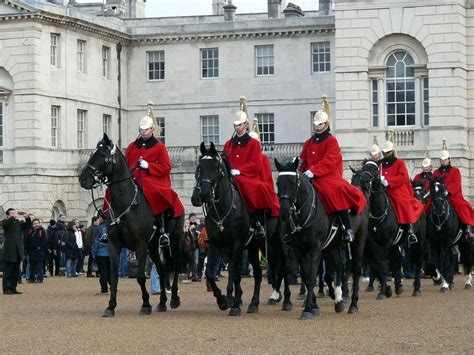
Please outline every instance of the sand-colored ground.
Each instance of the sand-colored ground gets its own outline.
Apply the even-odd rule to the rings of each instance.
[[[282,312],[279,306],[266,306],[266,300],[271,291],[268,285],[263,286],[262,299],[259,314],[245,314],[253,279],[244,279],[244,304],[242,317],[227,317],[227,311],[219,311],[211,293],[206,292],[204,283],[180,284],[182,307],[163,313],[154,312],[149,316],[138,316],[141,300],[138,286],[134,279],[120,279],[118,304],[115,318],[101,318],[102,312],[107,307],[108,297],[95,295],[99,289],[98,279],[81,277],[74,279],[59,277],[47,278],[43,284],[19,284],[22,295],[0,297],[1,330],[0,353],[194,353],[361,353],[474,353],[474,345],[472,335],[474,324],[474,290],[463,290],[463,279],[458,275],[455,289],[446,294],[440,294],[430,280],[423,280],[423,295],[418,298],[411,297],[411,282],[405,281],[406,294],[384,301],[376,301],[374,293],[361,293],[359,315],[336,314],[330,298],[318,299],[322,315],[310,321],[299,321],[302,301],[296,301],[297,286],[292,286],[294,309],[290,312]],[[158,296],[151,296],[154,308],[158,302]],[[219,284],[224,287],[225,278]]]

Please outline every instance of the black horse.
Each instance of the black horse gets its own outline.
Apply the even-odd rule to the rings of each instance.
[[[335,301],[335,312],[341,312],[345,309],[342,295],[343,269],[344,265],[341,254],[346,247],[342,242],[341,230],[333,223],[334,217],[327,214],[310,180],[298,171],[299,159],[293,161],[284,165],[275,160],[276,167],[279,172],[277,183],[281,208],[280,217],[286,225],[287,233],[285,242],[292,246],[301,269],[302,281],[305,285],[307,292],[304,308],[301,319],[306,320],[320,314],[317,304],[314,289],[316,282],[316,277],[321,258],[324,250],[325,259],[328,263],[328,273],[335,271],[336,275],[335,285],[328,284],[330,295]],[[355,235],[355,241],[348,246],[350,262],[350,271],[353,277],[352,298],[348,313],[353,314],[358,312],[359,282],[362,260],[367,233],[368,214],[367,209],[360,215],[350,217]]]
[[[465,275],[465,289],[472,288],[471,279],[472,281],[471,270],[473,263],[473,248],[472,241],[464,237],[459,219],[454,209],[450,204],[448,200],[449,194],[444,184],[444,177],[432,179],[430,186],[430,194],[432,203],[427,230],[427,234],[436,267],[442,275],[440,292],[446,292],[454,286],[454,274],[457,269],[457,253],[453,252],[456,246],[458,247]]]
[[[377,299],[382,300],[392,295],[391,287],[387,285],[389,268],[395,281],[395,293],[400,296],[404,291],[401,279],[401,267],[403,258],[399,247],[404,243],[408,244],[407,234],[400,230],[398,222],[394,210],[384,186],[382,185],[379,172],[379,166],[374,162],[368,161],[363,165],[360,180],[362,189],[368,198],[370,211],[369,232],[367,247],[370,251],[370,265],[380,282],[381,286]],[[413,225],[412,232],[417,236],[417,242],[408,246],[408,258],[415,266],[414,289],[412,296],[419,296],[421,293],[420,274],[423,260],[426,236],[426,219],[423,213],[419,220]]]
[[[254,285],[254,291],[251,302],[248,307],[247,313],[258,313],[260,298],[260,290],[262,278],[262,271],[259,261],[258,253],[264,241],[250,237],[250,217],[230,176],[229,168],[211,142],[209,150],[202,142],[200,148],[202,155],[199,160],[195,176],[196,184],[191,201],[194,207],[205,205],[206,215],[206,225],[209,238],[208,259],[208,266],[206,270],[206,279],[211,286],[218,305],[221,310],[228,309],[230,299],[232,304],[229,316],[239,316],[241,312],[242,295],[241,280],[241,267],[244,248],[247,248],[249,261],[253,267]],[[227,287],[227,298],[222,294],[215,281],[216,269],[216,261],[224,252],[229,258],[231,267],[228,274],[233,283]],[[267,218],[267,235],[271,236],[277,231],[278,218]],[[235,289],[235,294],[232,298],[232,290]]]
[[[170,246],[160,249],[159,244],[159,236],[155,233],[153,213],[134,177],[123,154],[104,132],[103,140],[99,141],[96,148],[92,153],[87,164],[82,170],[79,179],[81,186],[86,189],[92,189],[102,183],[108,186],[110,193],[110,205],[109,212],[110,216],[107,220],[107,228],[109,236],[108,248],[111,266],[111,294],[108,307],[102,316],[109,317],[114,316],[117,303],[118,266],[121,248],[125,247],[136,251],[138,266],[137,281],[141,288],[143,302],[141,307],[140,314],[151,314],[151,306],[149,302],[149,295],[146,289],[145,265],[147,250],[155,264],[160,278],[161,293],[157,311],[166,311],[166,304],[167,300],[165,282],[167,271],[174,271],[170,307],[177,308],[180,304],[180,299],[178,295],[178,281],[183,234],[184,216],[169,219],[167,231],[170,231]]]

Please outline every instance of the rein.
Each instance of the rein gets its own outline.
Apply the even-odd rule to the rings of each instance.
[[[432,223],[437,229],[437,231],[441,231],[441,230],[443,226],[448,220],[450,216],[450,207],[448,201],[444,199],[439,197],[439,198],[434,199],[433,202],[439,200],[443,201],[443,211],[445,210],[445,206],[447,206],[444,220],[440,222],[440,218],[442,215],[434,213],[434,208],[432,207],[430,215],[430,220]],[[434,220],[434,215],[435,215],[438,221],[438,225]]]
[[[372,184],[373,180],[378,176],[374,176],[368,171],[363,171],[361,175],[361,179],[364,174],[365,174],[369,176],[369,188],[367,191],[367,196],[370,200],[373,194],[382,194],[382,192],[385,196],[385,208],[381,215],[379,216],[374,216],[371,211],[371,203],[368,204],[369,210],[369,218],[373,220],[379,224],[383,223],[383,222],[388,215],[389,203],[388,197],[386,191],[373,191],[372,186]]]
[[[291,204],[290,208],[289,221],[289,225],[291,229],[290,233],[293,234],[300,232],[302,229],[307,228],[310,224],[311,219],[315,213],[316,209],[316,193],[315,189],[311,185],[312,195],[310,210],[308,215],[302,225],[298,223],[300,222],[298,217],[302,212],[303,207],[305,207],[306,202],[311,201],[308,199],[301,204],[299,210],[297,207],[298,197],[297,199],[299,189],[301,182],[299,172],[280,172],[278,176],[295,176],[296,180],[296,190],[294,194],[295,197],[291,197],[287,195],[283,195],[279,196],[279,200],[288,200]]]

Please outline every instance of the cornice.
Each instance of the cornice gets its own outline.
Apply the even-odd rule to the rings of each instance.
[[[0,15],[0,23],[5,22],[10,22],[33,21],[44,24],[61,26],[62,27],[71,28],[92,33],[117,41],[124,42],[128,42],[131,37],[124,32],[122,32],[76,18],[65,16],[57,15],[40,11],[33,13],[10,14]]]
[[[335,32],[335,28],[313,28],[311,29],[295,29],[273,30],[229,33],[217,33],[195,34],[154,36],[150,35],[136,35],[131,38],[130,43],[139,45],[144,44],[168,43],[177,42],[209,41],[218,40],[233,40],[253,38],[279,37],[308,36],[318,34]]]

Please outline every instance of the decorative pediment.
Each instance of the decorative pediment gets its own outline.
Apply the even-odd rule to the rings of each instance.
[[[36,11],[36,9],[25,3],[19,1],[13,0],[0,0],[0,16],[7,15],[28,13]]]

